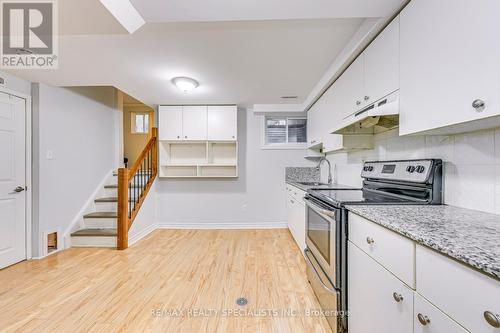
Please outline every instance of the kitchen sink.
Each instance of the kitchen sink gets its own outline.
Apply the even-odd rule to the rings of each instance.
[[[331,184],[326,183],[316,182],[298,182],[298,184],[306,186],[328,186]]]

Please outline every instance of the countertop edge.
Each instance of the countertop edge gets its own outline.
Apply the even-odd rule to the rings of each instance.
[[[459,256],[454,256],[447,251],[440,247],[435,245],[428,244],[422,239],[416,236],[411,233],[394,226],[390,224],[379,221],[372,220],[372,216],[366,216],[362,211],[355,209],[360,206],[350,205],[344,206],[348,211],[360,216],[378,225],[394,232],[417,243],[417,244],[433,250],[437,252],[441,255],[445,256],[480,273],[485,275],[498,281],[500,281],[500,272],[498,273],[493,272],[486,270],[478,264],[474,264],[464,259]]]

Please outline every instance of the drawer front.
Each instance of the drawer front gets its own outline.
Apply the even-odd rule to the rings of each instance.
[[[414,297],[414,333],[467,333],[467,331],[457,323],[437,308],[427,301],[421,296],[415,292]]]
[[[473,333],[500,333],[500,327],[497,328],[487,322],[484,316],[496,316],[500,322],[500,282],[442,255],[422,246],[417,246],[416,253],[417,292],[422,295],[454,320]]]
[[[305,197],[306,193],[306,192],[294,186],[287,184],[286,185],[286,192],[297,200],[302,202],[302,199]]]
[[[415,263],[415,243],[412,241],[353,213],[349,213],[349,239],[356,245],[410,287],[415,289]]]

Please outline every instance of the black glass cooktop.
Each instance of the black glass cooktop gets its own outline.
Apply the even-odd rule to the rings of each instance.
[[[338,205],[361,204],[405,204],[414,203],[417,202],[409,199],[399,198],[394,196],[375,193],[368,190],[344,190],[312,190],[308,192],[309,195],[322,201],[338,206]]]

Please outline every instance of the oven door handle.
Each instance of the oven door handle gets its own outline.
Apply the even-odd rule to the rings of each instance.
[[[324,209],[312,203],[310,199],[304,198],[304,201],[306,205],[320,214],[324,215],[331,218],[335,218],[335,211]]]
[[[327,286],[323,281],[320,274],[319,273],[309,257],[308,253],[309,253],[313,254],[307,249],[305,250],[304,251],[306,260],[307,260],[309,264],[313,269],[322,287],[327,291],[331,293],[336,293],[337,291]]]

